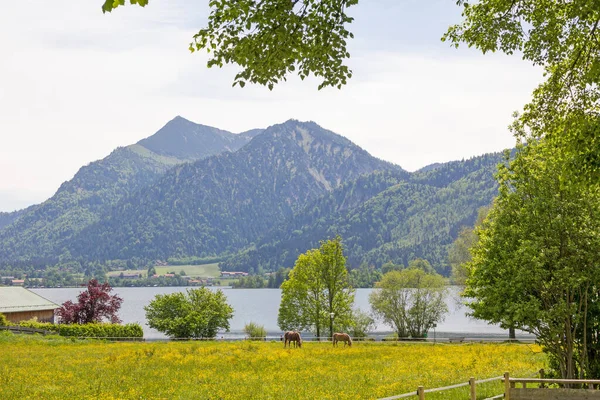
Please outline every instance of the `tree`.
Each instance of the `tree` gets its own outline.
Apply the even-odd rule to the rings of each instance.
[[[428,274],[435,274],[435,270],[427,260],[419,258],[417,258],[410,261],[409,260],[408,267],[410,269],[419,269]]]
[[[332,335],[335,326],[349,326],[352,313],[352,306],[354,299],[354,292],[351,288],[348,281],[348,274],[340,236],[332,240],[322,241],[319,249],[310,250],[299,256],[287,280],[282,285],[282,299],[278,315],[278,325],[283,330],[299,329],[297,330],[312,329],[320,338],[323,327],[329,325],[329,334]]]
[[[363,338],[367,337],[369,333],[374,329],[375,325],[375,320],[370,314],[359,309],[354,309],[352,316],[351,324],[348,328],[348,332],[352,338]]]
[[[328,86],[342,87],[353,74],[343,62],[350,57],[346,47],[348,39],[354,36],[346,28],[353,20],[346,12],[347,8],[357,4],[359,0],[224,0],[210,2],[211,8],[207,26],[195,34],[189,48],[191,52],[205,50],[212,55],[206,66],[210,67],[233,63],[243,68],[235,77],[233,85],[239,84],[242,88],[247,82],[258,83],[273,88],[274,84],[286,79],[287,74],[295,72],[303,79],[311,74],[322,80],[319,89]],[[125,3],[125,0],[105,0],[102,8],[103,12],[108,12]],[[149,0],[130,0],[131,4],[146,5]]]
[[[405,266],[403,265],[397,265],[393,263],[390,261],[389,261],[384,264],[383,264],[381,269],[383,274],[385,274],[392,271],[399,271],[405,268]]]
[[[56,315],[60,318],[60,323],[71,324],[82,324],[100,322],[107,320],[113,323],[119,323],[122,321],[118,318],[117,313],[121,306],[123,299],[117,295],[109,295],[112,290],[111,286],[107,283],[100,284],[96,279],[91,279],[87,285],[87,289],[78,295],[78,303],[74,303],[70,300],[66,302],[56,311]]]
[[[600,325],[600,270],[600,189],[598,185],[585,184],[577,180],[572,165],[577,156],[571,153],[569,148],[557,148],[546,139],[527,138],[523,131],[515,131],[519,140],[515,157],[508,166],[501,165],[498,175],[499,194],[487,218],[477,232],[478,240],[472,251],[473,260],[467,265],[469,272],[465,294],[472,300],[468,303],[475,317],[506,326],[514,326],[535,335],[556,364],[562,378],[598,378],[600,374],[600,345],[597,332]]]
[[[369,301],[375,314],[396,331],[399,338],[408,337],[423,337],[434,324],[442,321],[448,310],[445,300],[446,288],[444,280],[440,275],[428,273],[416,268],[394,271],[384,274],[382,281],[377,284],[378,290],[373,291],[369,297]]]
[[[600,174],[600,126],[599,121],[600,101],[600,7],[597,1],[579,0],[550,2],[543,0],[481,0],[474,4],[464,0],[458,0],[457,4],[463,6],[463,22],[450,28],[441,40],[447,40],[457,47],[462,42],[475,47],[485,53],[499,50],[507,54],[520,53],[524,59],[544,68],[546,79],[534,92],[532,102],[526,106],[520,121],[536,137],[549,136],[556,147],[569,147],[577,164],[578,175],[597,181]]]
[[[362,263],[359,268],[351,270],[349,277],[351,286],[355,288],[369,288],[373,287],[376,282],[380,280],[382,275],[379,270],[375,269],[373,265],[369,265],[366,263]]]
[[[229,321],[233,315],[233,309],[226,301],[226,297],[220,289],[214,292],[206,288],[188,289],[186,293],[178,292],[170,294],[158,295],[144,308],[149,326],[173,338],[214,338],[220,328],[229,331]]]
[[[452,274],[451,276],[454,283],[458,285],[465,285],[468,273],[466,265],[472,258],[470,252],[470,248],[477,242],[477,236],[474,229],[482,224],[490,209],[490,207],[481,207],[478,211],[478,216],[476,221],[474,227],[462,227],[457,238],[452,244],[448,250],[448,260],[452,270]]]

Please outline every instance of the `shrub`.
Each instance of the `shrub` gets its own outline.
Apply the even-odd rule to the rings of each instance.
[[[5,315],[0,313],[0,326],[8,326],[9,324],[9,323]]]
[[[233,315],[233,308],[227,303],[224,293],[220,290],[213,292],[205,287],[197,289],[188,289],[186,293],[178,292],[170,294],[158,294],[148,305],[144,307],[149,326],[174,338],[214,338],[220,328],[229,331],[229,320]]]
[[[353,310],[351,325],[348,332],[353,339],[367,338],[369,332],[373,330],[375,326],[375,321],[371,315],[366,312],[356,309],[358,310]]]
[[[128,324],[124,325],[105,323],[77,324],[57,324],[36,322],[38,320],[30,320],[26,321],[21,321],[18,326],[44,330],[57,333],[62,336],[98,338],[143,338],[143,333],[142,327],[138,324]]]
[[[248,336],[251,340],[265,340],[266,336],[266,330],[263,325],[259,325],[253,322],[249,322],[251,323],[246,324],[244,328],[244,331]]]
[[[39,322],[35,319],[30,319],[32,320],[20,321],[18,324],[18,326],[30,328],[34,329],[38,329],[57,333],[59,328],[58,325],[52,323],[46,322],[48,323]]]
[[[62,324],[58,325],[58,331],[61,336],[81,337],[100,338],[139,338],[143,337],[143,332],[142,327],[138,324],[128,324],[124,325],[105,323],[93,323],[91,324]]]

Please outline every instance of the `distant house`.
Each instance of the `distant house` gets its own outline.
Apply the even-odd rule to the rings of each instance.
[[[176,275],[174,274],[168,273],[161,276],[168,277],[173,277]]]
[[[248,273],[246,272],[234,271],[222,271],[221,273],[221,277],[231,277],[244,276],[248,276]]]
[[[10,287],[0,287],[0,313],[4,314],[10,322],[18,322],[24,320],[28,320],[37,317],[38,321],[43,322],[54,322],[54,311],[60,306],[31,291],[19,286],[14,286]]]
[[[14,279],[12,280],[11,281],[12,285],[15,286],[23,286],[25,281],[20,279]]]

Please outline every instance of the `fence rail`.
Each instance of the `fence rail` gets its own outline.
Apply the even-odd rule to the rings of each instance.
[[[5,330],[17,333],[23,333],[30,334],[39,333],[44,335],[48,334],[52,334],[54,332],[47,331],[45,330],[26,327],[16,326],[0,326],[0,330]]]
[[[507,372],[504,376],[499,376],[478,380],[473,377],[470,378],[468,382],[459,383],[447,386],[435,388],[426,389],[422,386],[419,386],[416,391],[411,392],[379,399],[380,400],[394,400],[418,396],[419,400],[425,400],[425,394],[450,390],[463,387],[470,386],[470,400],[477,400],[476,385],[495,381],[513,381],[514,378],[507,380],[508,374]],[[518,378],[518,381],[540,381],[545,379],[527,378]],[[504,397],[504,394],[501,394],[491,397],[485,400],[499,399]],[[540,375],[543,376],[543,370],[540,370]]]

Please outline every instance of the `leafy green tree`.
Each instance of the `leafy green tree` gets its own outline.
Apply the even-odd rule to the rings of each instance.
[[[600,286],[600,269],[600,189],[598,185],[585,184],[576,179],[572,165],[577,156],[571,153],[569,148],[557,148],[547,140],[528,139],[522,131],[517,131],[518,143],[515,159],[507,166],[501,166],[498,175],[500,186],[499,195],[483,225],[477,231],[478,241],[472,250],[473,259],[468,265],[469,274],[465,295],[471,299],[469,304],[475,317],[506,326],[514,326],[535,335],[557,365],[562,378],[600,378],[600,346],[597,330],[600,325]]]
[[[363,338],[367,337],[369,333],[375,328],[375,320],[370,314],[359,309],[354,309],[352,316],[351,324],[348,328],[348,332],[352,338]]]
[[[282,285],[282,298],[278,316],[279,327],[283,330],[299,329],[297,330],[312,329],[320,338],[323,327],[329,325],[329,335],[333,334],[334,326],[349,326],[352,314],[352,305],[354,301],[354,293],[349,284],[346,263],[340,236],[332,240],[322,241],[319,249],[310,250],[299,256],[287,280]]]
[[[487,206],[485,207],[481,207],[478,211],[478,217],[474,227],[462,227],[457,238],[452,244],[448,250],[448,260],[452,269],[451,277],[453,282],[458,285],[465,285],[468,273],[466,265],[472,258],[470,253],[470,249],[477,241],[477,236],[475,232],[475,228],[481,226],[491,207]]]
[[[435,274],[436,272],[435,270],[427,260],[419,258],[411,260],[408,264],[408,268],[411,269],[419,269],[428,274]]]
[[[346,47],[348,38],[353,38],[353,34],[345,28],[354,20],[346,12],[347,8],[357,4],[358,0],[225,0],[210,2],[211,9],[207,26],[195,34],[189,48],[192,52],[202,50],[208,51],[211,56],[207,65],[210,67],[233,63],[243,68],[235,77],[233,85],[239,84],[242,88],[247,82],[265,85],[272,89],[275,84],[286,79],[287,74],[295,72],[303,79],[311,74],[322,80],[319,89],[328,86],[342,87],[352,75],[351,71],[343,62],[350,57]],[[125,0],[105,0],[102,8],[105,13],[125,3]],[[149,0],[130,0],[131,4],[146,5]]]
[[[369,265],[365,263],[362,263],[359,268],[351,270],[349,275],[350,281],[351,286],[355,288],[370,288],[374,286],[374,284],[380,280],[382,275],[380,270],[375,269],[374,265]]]
[[[399,338],[412,337],[423,337],[434,324],[442,321],[448,310],[445,300],[447,291],[444,280],[439,274],[429,274],[418,268],[410,268],[400,271],[393,271],[384,275],[382,281],[377,284],[378,290],[373,291],[369,297],[369,301],[375,314],[395,330]]]
[[[537,137],[549,136],[556,147],[569,147],[576,162],[578,174],[593,180],[598,180],[600,167],[600,125],[598,121],[600,93],[600,42],[599,38],[600,7],[597,1],[583,0],[560,1],[530,0],[482,0],[475,3],[460,0],[456,3],[463,7],[463,22],[450,28],[443,38],[457,47],[463,42],[484,52],[502,51],[507,54],[520,53],[524,59],[544,68],[546,80],[534,91],[532,101],[526,106],[520,122]]]
[[[170,294],[158,295],[144,308],[149,326],[174,338],[214,338],[220,328],[229,331],[229,321],[233,315],[233,309],[226,301],[226,297],[220,289],[214,292],[206,288],[188,289],[186,293],[178,292]]]
[[[405,268],[404,265],[397,265],[390,261],[389,261],[382,265],[381,269],[383,274],[385,274],[392,271],[399,271]]]

